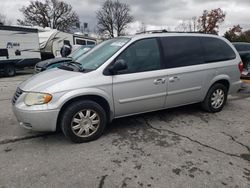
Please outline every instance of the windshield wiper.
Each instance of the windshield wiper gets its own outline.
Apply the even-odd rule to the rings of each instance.
[[[86,71],[81,67],[81,64],[77,62],[72,61],[70,62],[64,63],[59,66],[58,68],[71,71],[77,71],[82,72]]]
[[[86,71],[82,68],[82,64],[78,62],[72,61],[68,62],[67,61],[66,65],[71,65],[78,69],[79,72],[83,72]]]
[[[74,69],[72,67],[66,66],[62,64],[63,65],[61,65],[57,68],[65,70],[74,71]]]

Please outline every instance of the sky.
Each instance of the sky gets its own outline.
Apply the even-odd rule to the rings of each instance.
[[[134,17],[134,22],[127,28],[128,32],[132,34],[138,30],[140,26],[140,23],[144,23],[148,29],[167,29],[174,30],[178,24],[179,24],[183,21],[188,20],[195,16],[199,17],[205,9],[208,10],[219,8],[226,12],[226,18],[224,23],[220,27],[220,34],[223,34],[226,30],[234,25],[240,24],[241,27],[245,30],[250,29],[250,0],[177,0],[119,0],[122,2],[129,4],[131,9],[131,13]],[[100,9],[104,1],[105,0],[63,0],[66,2],[71,4],[74,10],[79,16],[81,22],[87,22],[91,31],[96,25],[96,11]],[[22,7],[28,5],[30,0],[0,0],[0,13],[5,14],[14,25],[17,19],[23,17],[19,10]]]

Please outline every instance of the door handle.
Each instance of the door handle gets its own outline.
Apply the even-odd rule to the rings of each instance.
[[[154,80],[154,84],[156,85],[160,84],[164,84],[166,80],[165,78],[162,78]]]
[[[175,77],[171,77],[169,78],[169,82],[173,82],[178,81],[181,79],[177,76],[173,76]]]

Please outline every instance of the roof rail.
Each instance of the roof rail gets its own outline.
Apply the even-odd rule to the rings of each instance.
[[[149,34],[164,33],[199,33],[206,34],[204,32],[198,31],[194,32],[196,31],[187,32],[183,31],[168,31],[165,29],[161,30],[150,30],[137,33],[135,34]]]
[[[158,33],[164,33],[169,32],[165,29],[161,30],[149,30],[141,32],[135,33],[138,34],[146,34],[149,33],[147,34]]]
[[[168,31],[168,33],[194,33],[207,34],[201,31]]]

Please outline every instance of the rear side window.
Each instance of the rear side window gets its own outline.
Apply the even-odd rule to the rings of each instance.
[[[167,37],[161,38],[163,50],[164,57],[164,61],[166,68],[174,68],[178,67],[189,66],[198,64],[202,64],[204,61],[202,51],[201,43],[199,38],[197,37],[188,37],[185,36],[181,37]]]
[[[220,39],[209,37],[201,37],[201,40],[203,45],[204,51],[204,55],[205,63],[215,62],[222,61],[231,60],[236,58],[236,54],[235,53],[229,45],[224,41]]]

